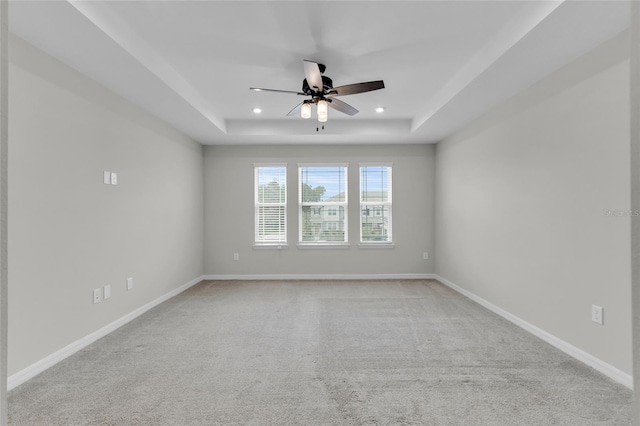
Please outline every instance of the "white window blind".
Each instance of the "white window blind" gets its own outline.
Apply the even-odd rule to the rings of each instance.
[[[299,242],[305,244],[336,244],[347,243],[348,239],[347,218],[347,207],[348,203],[347,188],[347,165],[305,165],[299,167]]]
[[[255,243],[259,245],[272,245],[286,244],[287,233],[286,230],[286,201],[287,197],[286,182],[286,165],[277,165],[273,166],[255,166]]]
[[[360,239],[361,243],[388,243],[392,242],[392,167],[384,165],[368,165],[360,167]]]

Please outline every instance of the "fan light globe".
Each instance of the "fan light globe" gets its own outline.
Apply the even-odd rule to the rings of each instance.
[[[328,117],[328,106],[326,101],[324,100],[319,100],[317,103],[317,109],[318,121],[321,122],[326,122]]]
[[[301,109],[301,116],[303,119],[307,119],[311,117],[311,106],[310,104],[305,102],[305,103],[302,104]]]

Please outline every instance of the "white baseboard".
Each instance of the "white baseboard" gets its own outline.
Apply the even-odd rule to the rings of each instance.
[[[192,280],[185,284],[144,305],[128,314],[84,337],[74,342],[14,374],[7,378],[7,389],[10,390],[16,387],[63,360],[86,347],[97,340],[107,335],[158,305],[186,290],[204,279],[202,276]]]
[[[428,273],[401,273],[397,274],[245,274],[231,275],[233,274],[204,275],[202,279],[211,280],[369,280],[400,279],[436,279],[436,275]]]
[[[434,278],[443,284],[486,308],[548,343],[576,359],[591,367],[615,381],[633,390],[633,379],[632,375],[628,374],[584,351],[545,331],[504,310],[469,291],[460,287],[448,280],[434,273]]]
[[[541,329],[504,310],[480,297],[460,287],[448,280],[436,274],[281,274],[266,274],[258,275],[245,274],[241,275],[206,275],[196,278],[135,310],[100,329],[76,341],[18,372],[10,376],[7,381],[7,389],[11,390],[49,368],[131,321],[156,306],[177,295],[203,280],[335,280],[402,279],[434,279],[465,296],[527,331],[628,388],[633,390],[633,380],[632,376]]]

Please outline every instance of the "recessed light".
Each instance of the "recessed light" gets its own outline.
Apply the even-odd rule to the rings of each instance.
[[[383,107],[378,107],[374,110],[378,113],[381,113],[385,111],[385,108]]]
[[[258,114],[260,114],[262,111],[262,109],[255,107],[257,108],[253,108],[253,113]]]

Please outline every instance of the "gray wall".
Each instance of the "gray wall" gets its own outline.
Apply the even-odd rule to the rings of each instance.
[[[205,148],[205,273],[212,275],[245,275],[264,274],[287,275],[420,274],[432,272],[432,260],[423,260],[422,252],[434,253],[434,145],[403,145],[349,146],[329,145],[324,146],[244,146],[240,147],[218,146]],[[349,205],[349,249],[298,249],[297,163],[328,163],[349,163],[348,177]],[[393,238],[396,246],[391,249],[367,249],[358,247],[359,233],[358,176],[359,162],[393,162]],[[288,163],[288,250],[254,249],[254,163],[272,163]],[[233,261],[233,253],[239,253],[240,261]]]
[[[107,90],[17,39],[12,39],[10,46],[9,134],[11,158],[9,169],[9,253],[9,375],[20,370],[180,286],[202,275],[203,173],[202,147],[139,110]],[[92,289],[108,285],[112,286],[112,298],[99,304],[92,304]],[[102,184],[104,170],[118,172],[119,186]],[[126,292],[126,277],[134,277],[134,290]]]
[[[629,174],[629,81],[628,38],[624,34],[545,79],[480,120],[437,146],[436,209],[437,245],[436,272],[450,281],[514,315],[628,373],[632,372],[631,349]],[[604,326],[590,322],[591,304],[604,307]],[[615,217],[607,216],[607,210],[614,212]]]
[[[631,372],[631,337],[629,225],[629,121],[627,44],[623,36],[559,71],[437,146],[425,145],[228,146],[208,147],[204,148],[93,82],[20,41],[12,39],[10,63],[9,324],[9,375],[14,373],[203,274],[223,276],[413,274],[436,273],[538,327],[624,371]],[[349,249],[301,249],[297,247],[297,163],[349,162]],[[377,161],[393,163],[394,215],[394,249],[366,249],[358,246],[358,164]],[[289,248],[285,250],[254,249],[253,163],[288,163]],[[91,290],[110,283],[113,298],[96,305],[91,304]],[[592,303],[605,307],[605,326],[589,321]],[[119,172],[119,186],[102,185],[102,170]],[[134,291],[125,291],[125,278],[135,277]],[[605,210],[623,214],[619,217],[605,216]],[[422,260],[422,252],[429,251],[431,260]],[[240,253],[240,261],[233,261],[233,253]]]
[[[633,374],[634,383],[640,383],[640,216],[631,217],[631,238],[632,290],[631,294],[632,306],[633,361],[634,365]],[[640,117],[640,4],[634,1],[631,5],[630,19],[631,23],[630,36],[630,117]],[[631,120],[630,137],[631,193],[631,205],[633,210],[640,205],[640,120]],[[633,411],[635,424],[640,424],[640,390],[637,386],[633,396]]]

